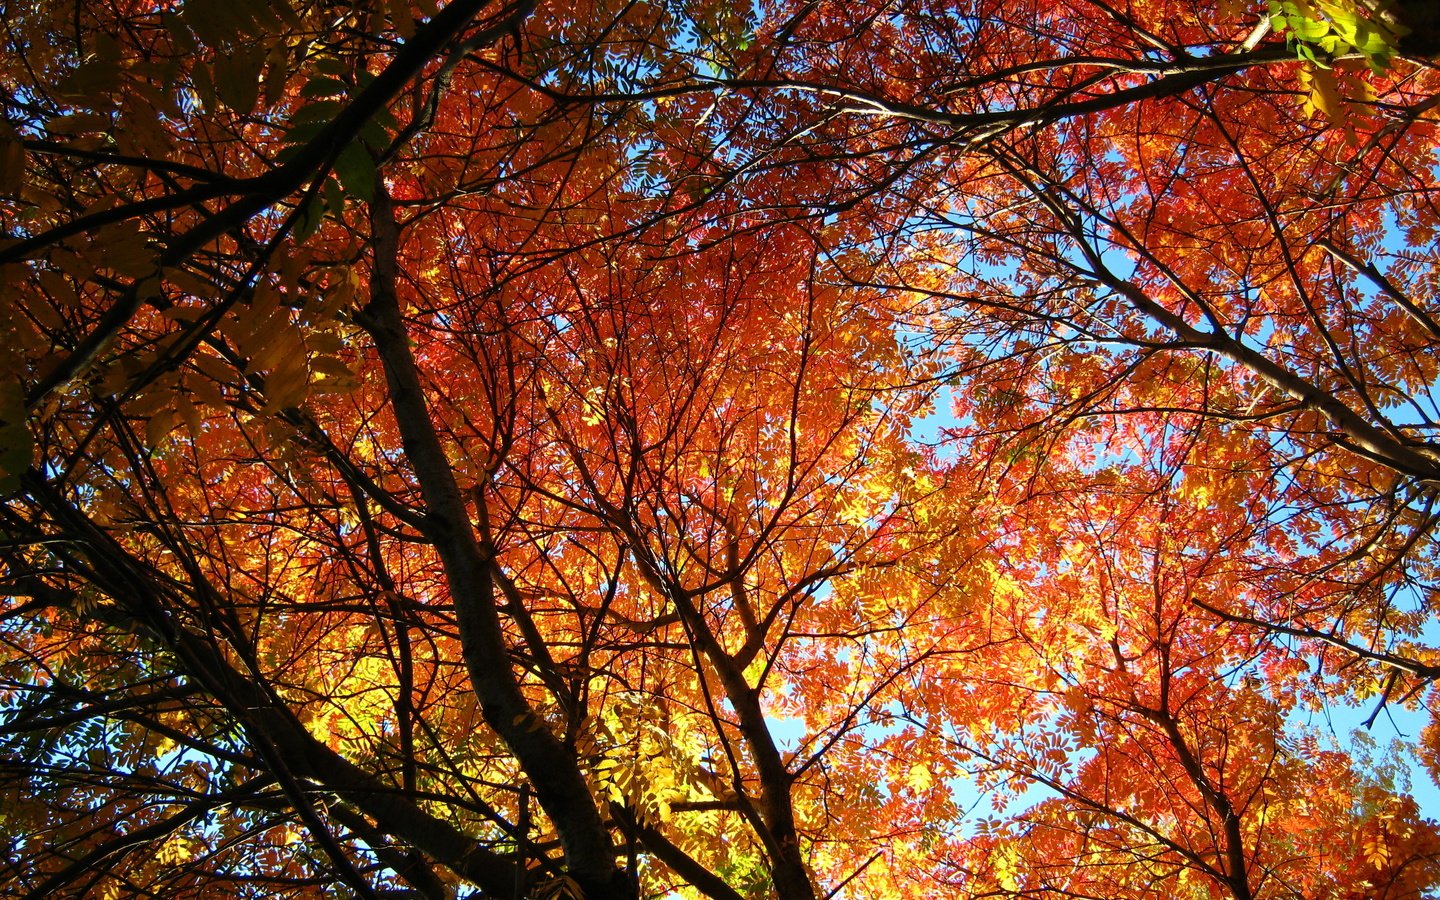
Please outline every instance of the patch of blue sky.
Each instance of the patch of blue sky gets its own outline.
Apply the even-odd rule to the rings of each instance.
[[[1356,761],[1363,776],[1374,780],[1384,789],[1412,797],[1425,818],[1440,818],[1440,788],[1418,757],[1416,750],[1420,734],[1431,718],[1430,713],[1412,703],[1380,702],[1379,698],[1371,698],[1362,704],[1328,704],[1317,711],[1296,706],[1287,717],[1287,730],[1294,732],[1306,730],[1324,735],[1335,749],[1348,753]]]
[[[1352,754],[1364,777],[1378,779],[1384,787],[1414,796],[1424,815],[1440,816],[1440,789],[1417,759],[1415,750],[1420,730],[1430,721],[1430,714],[1413,703],[1379,702],[1373,697],[1366,703],[1329,703],[1318,710],[1296,707],[1287,718],[1287,730],[1294,733],[1320,728],[1336,746]],[[944,458],[952,458],[960,443],[955,437],[975,423],[954,416],[955,388],[947,385],[935,390],[935,409],[912,422],[910,439]],[[1376,406],[1399,428],[1428,429],[1440,420],[1440,405],[1435,398],[1440,384],[1422,384],[1401,395],[1391,396]],[[1009,284],[1019,293],[1019,268],[1016,260],[992,260],[971,254],[943,262],[956,273],[980,279],[1002,290]],[[1253,351],[1275,353],[1276,328],[1269,318],[1231,324],[1231,334]],[[1119,278],[1133,279],[1139,268],[1129,252],[1100,238],[1102,225],[1091,223],[1101,263]],[[1019,791],[1001,794],[1001,814],[1009,817],[1058,794],[1037,781]],[[980,223],[979,213],[954,204],[944,213],[919,224],[919,230],[950,229],[962,235]],[[1014,351],[1018,334],[997,339],[990,332],[980,331],[948,336],[974,350],[999,354]],[[1101,447],[1092,464],[1095,469],[1143,462],[1138,448]],[[1276,451],[1294,456],[1296,463],[1277,472],[1281,479],[1294,480],[1308,453],[1277,430],[1272,437]],[[1293,530],[1310,510],[1276,502],[1268,514],[1275,527]],[[1352,284],[1354,303],[1364,305],[1388,302],[1374,282],[1359,278]],[[1322,522],[1317,532],[1306,522],[1307,533],[1294,532],[1300,546],[1316,546],[1342,538]],[[1429,609],[1421,591],[1412,587],[1397,589],[1393,602],[1397,608],[1417,610]],[[971,783],[952,786],[957,795],[975,809],[994,796]],[[1391,216],[1385,227],[1384,251],[1395,254],[1401,253],[1399,224]],[[1440,643],[1440,628],[1432,618],[1417,639],[1428,647]],[[1073,247],[1068,258],[1083,273],[1089,265]],[[1236,282],[1234,288],[1257,300],[1258,288]],[[1075,346],[1079,335],[1061,332],[1054,337]],[[1165,336],[1156,322],[1146,325],[1150,337]],[[1427,563],[1435,554],[1431,550],[1420,554]],[[1157,438],[1156,454],[1164,442],[1162,436]],[[1231,365],[1217,358],[1216,365]]]

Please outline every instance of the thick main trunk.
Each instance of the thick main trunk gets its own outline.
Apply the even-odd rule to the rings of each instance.
[[[555,737],[526,700],[512,666],[497,601],[491,552],[477,541],[462,496],[432,420],[396,292],[399,230],[391,203],[381,187],[373,204],[371,218],[374,255],[369,302],[358,318],[374,340],[386,372],[392,406],[405,450],[427,506],[425,532],[439,554],[455,607],[466,667],[487,723],[503,738],[533,785],[536,799],[554,824],[560,838],[569,875],[583,887],[587,900],[628,900],[635,892],[616,866],[614,846],[573,751]]]

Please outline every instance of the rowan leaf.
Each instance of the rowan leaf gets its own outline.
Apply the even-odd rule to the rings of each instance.
[[[335,161],[335,173],[347,195],[363,202],[371,202],[374,198],[376,187],[376,174],[374,162],[365,147],[356,142],[352,142],[342,149]]]
[[[187,0],[173,5],[35,3],[6,13],[0,191],[0,837],[22,892],[38,896],[439,895],[613,899],[644,897],[1423,897],[1440,890],[1440,838],[1425,780],[1440,767],[1434,674],[1440,336],[1435,38],[1421,5],[1324,0],[1103,5],[1000,0],[935,4],[625,2],[572,5]],[[1365,717],[1399,742],[1344,736]]]

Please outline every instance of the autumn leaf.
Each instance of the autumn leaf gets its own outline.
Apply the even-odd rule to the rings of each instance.
[[[187,0],[176,5],[36,4],[8,11],[0,63],[9,98],[0,139],[0,827],[3,891],[28,896],[394,895],[562,898],[1097,897],[1423,896],[1440,886],[1440,835],[1419,785],[1440,763],[1433,715],[1440,340],[1435,66],[1423,61],[1424,10],[1331,0],[1058,6],[1021,0],[887,6],[798,0],[738,7],[708,2],[294,4],[286,0]],[[1393,756],[1313,723],[1415,721]]]

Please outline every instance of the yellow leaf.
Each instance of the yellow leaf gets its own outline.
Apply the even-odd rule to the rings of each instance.
[[[146,443],[152,448],[158,447],[176,426],[179,414],[174,406],[161,410],[150,417],[146,429]]]
[[[408,39],[414,36],[415,30],[415,21],[410,11],[408,0],[387,0],[386,4],[388,8],[389,15],[396,30],[403,38]]]
[[[308,392],[309,374],[304,353],[297,351],[281,359],[276,368],[267,376],[265,386],[266,400],[265,411],[271,412],[296,406],[304,399]]]
[[[1300,84],[1308,90],[1304,108],[1311,114],[1320,114],[1332,123],[1339,123],[1344,111],[1344,102],[1339,90],[1338,83],[1333,72],[1314,66],[1307,65],[1301,67],[1297,73]]]
[[[918,792],[927,791],[933,784],[933,776],[928,766],[921,762],[911,766],[907,773],[906,782],[907,786]]]

